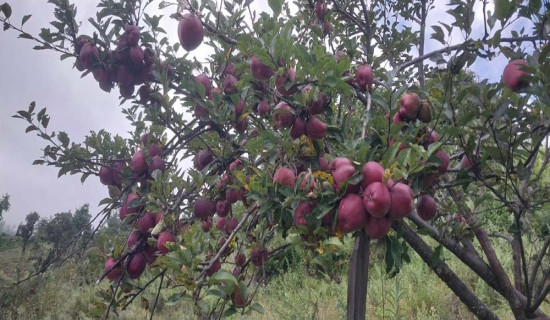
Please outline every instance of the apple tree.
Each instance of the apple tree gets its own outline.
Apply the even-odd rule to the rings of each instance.
[[[134,129],[128,138],[104,131],[92,132],[83,142],[74,142],[64,131],[50,131],[47,111],[33,102],[14,116],[28,123],[25,131],[35,133],[46,142],[42,157],[33,163],[59,167],[59,175],[75,174],[105,185],[109,196],[99,203],[103,210],[93,219],[101,225],[114,215],[132,230],[115,236],[105,258],[105,268],[98,281],[112,281],[106,292],[103,314],[126,308],[149,284],[171,290],[170,302],[193,301],[197,317],[206,318],[263,310],[253,299],[264,277],[263,267],[270,257],[295,245],[305,249],[307,261],[320,273],[332,278],[333,256],[342,249],[344,237],[354,238],[348,281],[347,319],[365,319],[370,241],[382,241],[386,247],[385,263],[388,273],[396,275],[414,250],[478,319],[498,319],[494,312],[440,257],[442,249],[452,253],[507,302],[516,319],[546,318],[540,307],[550,290],[548,211],[550,196],[545,172],[550,158],[548,141],[550,105],[549,4],[540,1],[480,0],[456,1],[270,0],[262,6],[251,0],[207,1],[100,0],[95,17],[88,18],[95,32],[83,35],[75,6],[67,0],[50,0],[56,19],[36,36],[24,31],[30,14],[16,22],[8,2],[0,6],[3,28],[37,43],[36,50],[57,50],[63,61],[74,64],[75,72],[94,77],[103,94],[120,94],[121,111]],[[494,235],[509,240],[514,270],[505,270],[501,261],[511,258],[494,251]],[[495,234],[483,221],[490,214],[502,217],[508,227]],[[503,80],[492,81],[468,69],[475,64],[486,70],[498,68]],[[169,31],[159,26],[164,18],[178,23]],[[501,68],[491,61],[504,57],[509,63]],[[436,21],[443,10],[449,15],[447,21]],[[151,274],[146,284],[139,279],[144,272]]]

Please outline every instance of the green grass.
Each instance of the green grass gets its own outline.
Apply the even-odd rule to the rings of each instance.
[[[69,263],[41,275],[16,287],[6,287],[16,273],[18,266],[29,262],[28,257],[21,258],[19,246],[8,250],[1,250],[0,267],[0,319],[88,319],[97,318],[98,314],[94,314],[94,306],[101,303],[96,290],[108,288],[108,284],[104,282],[97,287],[94,282],[99,272],[86,263]],[[431,271],[416,254],[411,255],[412,261],[393,279],[386,278],[383,256],[383,247],[374,243],[372,252],[369,273],[367,319],[471,319],[475,318],[460,301]],[[282,274],[274,277],[268,286],[262,286],[255,300],[264,307],[264,315],[255,313],[250,316],[236,315],[231,319],[344,319],[346,310],[347,268],[343,268],[339,274],[342,280],[340,284],[315,278],[309,275],[303,265],[298,263]],[[501,319],[513,319],[506,302],[448,252],[444,251],[442,256],[456,273],[465,280],[478,296],[494,310]],[[173,306],[165,303],[169,292],[162,294],[158,304],[155,319],[196,319],[193,315],[193,306],[188,302],[180,302]],[[154,284],[126,310],[119,314],[119,319],[148,319],[149,313],[148,306],[152,306],[156,292]],[[509,250],[503,242],[494,246],[501,255]],[[512,263],[510,259],[502,262],[508,270]],[[542,309],[550,314],[550,309],[547,302]],[[23,267],[19,270],[23,274],[31,270]],[[140,279],[141,283],[147,280],[147,273],[145,279]]]

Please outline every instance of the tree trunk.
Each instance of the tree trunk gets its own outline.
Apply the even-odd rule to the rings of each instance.
[[[348,278],[347,305],[347,320],[364,320],[366,316],[366,305],[368,277],[368,270],[370,250],[370,240],[363,228],[360,236],[356,238],[350,263]]]

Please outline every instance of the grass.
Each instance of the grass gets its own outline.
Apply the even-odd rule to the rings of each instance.
[[[6,250],[0,248],[0,319],[97,319],[101,314],[94,314],[95,306],[102,303],[97,295],[98,289],[106,289],[109,285],[105,282],[97,286],[93,283],[99,272],[86,262],[80,263],[69,263],[41,275],[16,287],[5,287],[15,278],[17,267],[30,263],[28,255],[21,257],[20,246],[12,247]],[[405,265],[397,276],[391,279],[386,278],[382,246],[374,244],[369,271],[367,319],[471,319],[475,318],[458,299],[431,271],[416,254],[412,254],[412,263]],[[269,285],[260,289],[256,301],[264,307],[264,314],[236,315],[231,319],[289,319],[344,319],[346,309],[347,267],[338,272],[342,280],[340,284],[311,277],[302,264],[295,264],[285,272],[273,278]],[[443,251],[443,258],[460,277],[465,280],[478,296],[494,310],[501,319],[513,319],[506,302],[448,252]],[[194,319],[192,305],[188,302],[180,302],[172,306],[166,303],[169,291],[161,295],[154,318],[159,320],[178,319]],[[156,293],[154,284],[126,310],[118,314],[118,319],[147,319]],[[495,246],[501,257],[509,250],[503,242]],[[502,262],[508,270],[512,263],[511,259]],[[542,310],[550,314],[547,302]],[[31,270],[19,270],[22,274]]]

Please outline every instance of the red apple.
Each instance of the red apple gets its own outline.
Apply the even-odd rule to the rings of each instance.
[[[279,167],[281,168],[278,168],[273,177],[273,184],[278,183],[283,186],[287,186],[293,188],[295,183],[296,177],[293,171],[290,169],[283,167]]]
[[[116,82],[121,86],[129,86],[134,84],[134,75],[132,71],[125,65],[119,65],[116,70]]]
[[[468,170],[473,166],[473,162],[471,161],[470,157],[468,157],[465,153],[461,161],[461,164],[462,168]]]
[[[238,308],[244,307],[248,304],[246,285],[244,282],[240,282],[239,285],[235,286],[233,293],[231,295],[231,300],[234,306]]]
[[[195,49],[202,43],[204,36],[204,29],[200,20],[196,15],[191,13],[186,13],[179,22],[178,27],[178,35],[180,43],[186,51],[191,51]]]
[[[257,79],[258,80],[267,80],[273,76],[274,72],[272,68],[265,64],[261,62],[259,58],[255,56],[254,55],[251,59],[250,66],[253,77]]]
[[[311,215],[312,211],[315,206],[315,204],[314,203],[306,202],[301,202],[297,207],[294,213],[294,225],[297,226],[308,226],[307,221],[305,217],[305,215]]]
[[[157,255],[158,251],[156,247],[157,246],[154,246],[146,245],[146,249],[143,251],[144,255],[145,258],[148,264],[151,264],[155,262],[157,258]]]
[[[148,153],[150,157],[161,156],[162,154],[162,150],[160,146],[159,148],[159,145],[155,143],[151,143],[148,148]]]
[[[251,262],[254,266],[259,267],[263,266],[267,260],[268,258],[268,252],[266,248],[265,247],[262,247],[258,248],[252,249],[251,254]]]
[[[208,116],[209,113],[208,110],[203,107],[199,104],[196,104],[194,107],[194,114],[197,119],[199,119],[203,117]]]
[[[293,139],[297,139],[306,134],[306,124],[303,118],[301,117],[297,117],[294,121],[291,128],[290,133],[290,137]]]
[[[229,94],[235,93],[237,92],[237,88],[236,85],[238,81],[237,78],[232,75],[229,74],[228,76],[227,74],[223,82],[222,86],[224,93]]]
[[[237,253],[235,257],[235,265],[239,267],[241,267],[245,264],[246,260],[246,255],[243,253]]]
[[[208,269],[207,270],[206,272],[208,276],[211,276],[221,269],[221,262],[218,260],[216,260],[212,266]]]
[[[114,173],[112,169],[111,168],[102,166],[99,171],[99,174],[100,182],[105,185],[110,185],[114,183]]]
[[[147,166],[146,159],[144,151],[140,149],[132,156],[131,161],[131,167],[133,172],[137,174],[141,174],[147,171]]]
[[[292,85],[288,89],[285,88],[288,82],[289,83],[294,84],[296,80],[296,73],[294,69],[295,68],[289,68],[287,72],[283,75],[278,75],[276,78],[276,88],[277,92],[281,94],[283,96],[289,96],[295,93],[297,88]]]
[[[389,218],[377,218],[369,217],[366,222],[365,229],[370,239],[380,239],[384,237],[388,233],[391,228],[391,222]]]
[[[411,188],[407,185],[403,183],[399,182],[392,185],[388,182],[388,186],[391,198],[391,204],[389,212],[390,216],[393,220],[401,219],[407,216],[413,209],[413,194]]]
[[[151,161],[148,167],[148,171],[149,175],[153,175],[152,174],[155,170],[159,170],[163,173],[166,169],[166,167],[165,163],[162,159],[162,158],[158,156],[154,156],[151,160]]]
[[[126,216],[130,214],[139,212],[140,208],[140,206],[134,207],[129,207],[132,201],[136,199],[139,199],[139,196],[135,193],[130,193],[127,198],[125,202],[122,206],[120,210],[120,218],[122,222],[126,217]]]
[[[409,94],[404,94],[401,98],[400,104],[400,108],[399,112],[401,117],[405,120],[410,121],[415,121],[417,118],[419,111],[420,111],[421,101],[419,97],[416,93],[407,93]]]
[[[213,161],[213,155],[210,151],[206,150],[203,150],[198,152],[195,156],[193,161],[194,165],[194,167],[198,170],[202,170]]]
[[[306,127],[307,136],[313,139],[322,139],[325,137],[327,129],[327,125],[314,116],[311,116],[308,121]]]
[[[210,93],[212,87],[210,79],[207,75],[203,73],[204,74],[200,74],[195,77],[195,82],[201,84],[205,89],[205,96],[208,96]]]
[[[449,155],[443,150],[439,150],[436,154],[436,156],[441,162],[441,163],[438,168],[439,172],[442,174],[443,174],[447,171],[450,159]]]
[[[212,222],[209,218],[208,220],[202,221],[202,229],[204,233],[209,232],[212,226]]]
[[[135,253],[130,259],[127,268],[127,272],[129,276],[131,279],[135,279],[139,277],[143,272],[145,269],[146,264],[146,260],[144,254],[142,253]]]
[[[315,4],[315,12],[316,16],[319,21],[324,21],[325,18],[328,12],[328,9],[326,3],[325,4],[324,0],[317,0]]]
[[[116,262],[115,258],[110,257],[106,260],[104,268],[105,272],[110,269],[112,270],[105,276],[110,280],[113,281],[117,281],[120,279],[121,273],[121,268],[119,263],[116,267],[112,267],[116,264]]]
[[[363,179],[361,183],[362,187],[365,188],[372,183],[377,182],[383,182],[384,174],[384,168],[378,163],[373,161],[369,161],[364,165],[362,169]]]
[[[367,213],[362,200],[360,196],[356,194],[348,194],[341,200],[339,205],[338,212],[338,223],[340,228],[343,233],[349,233],[358,230],[363,227],[366,223],[367,219]]]
[[[294,113],[292,108],[285,102],[281,102],[275,106],[273,118],[274,118],[276,127],[279,128],[287,128],[291,126],[294,120]]]
[[[140,39],[140,31],[138,27],[134,25],[128,25],[125,30],[125,39],[130,46],[136,46],[138,43]]]
[[[298,176],[298,180],[300,183],[300,189],[304,191],[310,191],[314,189],[315,185],[314,177],[308,172],[306,171],[302,171]]]
[[[334,187],[337,192],[339,192],[340,188],[344,182],[348,180],[350,178],[355,174],[355,168],[351,165],[342,165],[332,172],[332,176],[334,181]],[[348,184],[345,192],[348,193],[356,191],[356,190],[359,185],[354,185]]]
[[[384,183],[380,182],[374,182],[368,185],[363,195],[363,203],[367,211],[372,217],[377,218],[381,218],[385,217],[389,210],[391,205],[391,200],[390,193],[388,189]]]
[[[154,63],[156,59],[156,54],[153,48],[150,47],[146,47],[144,50],[144,62],[146,66],[150,66],[150,65],[154,64]]]
[[[135,66],[143,66],[144,56],[144,52],[142,48],[136,45],[137,46],[132,46],[129,51],[129,56],[131,63]]]
[[[206,220],[214,215],[216,211],[216,202],[212,200],[206,199],[198,199],[195,203],[193,207],[193,211],[195,216],[202,220]]]
[[[333,172],[334,171],[340,167],[346,165],[353,166],[352,161],[347,158],[341,157],[337,157],[339,158],[334,158],[330,163],[328,167],[329,171]]]
[[[437,207],[434,198],[428,195],[423,195],[418,198],[416,207],[418,215],[424,220],[428,221],[433,219],[435,216],[437,212]]]
[[[522,59],[517,59],[509,62],[505,68],[503,72],[503,81],[507,88],[512,91],[517,92],[521,89],[527,87],[529,84],[528,80],[525,77],[529,75],[529,73],[521,69],[529,65],[528,64],[527,61]]]
[[[322,26],[323,36],[324,37],[328,36],[330,34],[331,30],[331,23],[329,21],[325,21]]]
[[[323,157],[320,157],[318,161],[319,161],[320,172],[321,171],[328,171],[329,169],[329,163],[327,159]]]
[[[132,231],[128,237],[127,241],[127,245],[128,249],[132,249],[137,243],[141,237],[142,234],[138,231]]]
[[[229,213],[230,209],[231,206],[229,201],[227,200],[218,200],[216,204],[216,213],[217,213],[219,217],[225,217]]]
[[[99,60],[99,53],[98,48],[94,45],[88,42],[82,46],[82,48],[79,54],[79,61],[82,67],[86,69],[91,69],[95,63]]]
[[[374,74],[372,68],[368,65],[363,65],[359,67],[358,67],[357,71],[355,75],[355,79],[360,88],[364,90],[368,88],[373,87],[372,86],[374,82]]]
[[[271,108],[269,104],[266,100],[261,100],[263,101],[260,101],[257,107],[259,115],[263,117],[265,117],[271,112]]]
[[[148,211],[140,218],[139,218],[137,223],[138,225],[138,229],[144,234],[148,233],[150,229],[154,228],[156,224],[155,221],[155,217],[156,215]]]
[[[157,248],[160,253],[165,254],[169,252],[169,249],[164,245],[167,243],[176,243],[176,240],[174,236],[168,231],[163,231],[159,236],[157,242]]]

